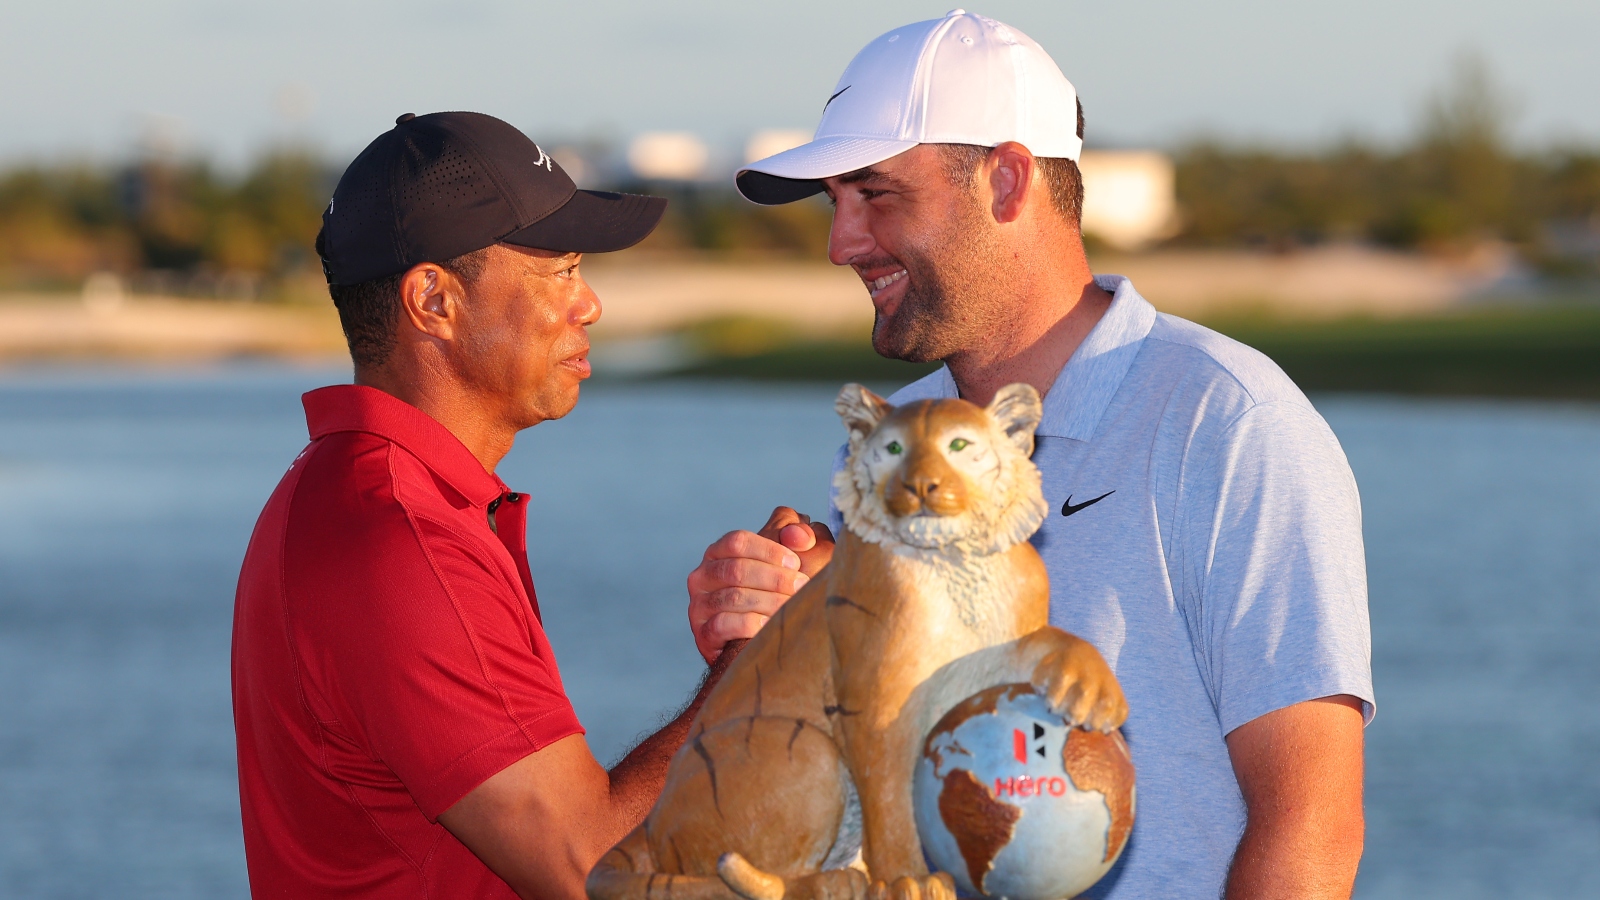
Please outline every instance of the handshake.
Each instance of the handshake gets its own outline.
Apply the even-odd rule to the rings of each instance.
[[[738,530],[727,533],[707,548],[700,564],[688,575],[688,616],[698,651],[710,665],[731,642],[736,648],[755,635],[778,609],[831,561],[836,540],[828,527],[791,508],[780,505],[757,532]]]

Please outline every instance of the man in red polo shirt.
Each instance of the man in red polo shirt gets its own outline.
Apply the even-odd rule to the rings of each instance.
[[[599,302],[578,273],[580,255],[630,247],[656,226],[665,204],[660,198],[579,191],[547,154],[505,122],[471,112],[402,117],[350,164],[326,212],[318,247],[354,360],[355,384],[323,388],[304,396],[311,442],[293,462],[259,518],[245,558],[236,600],[233,681],[243,828],[252,893],[258,897],[581,898],[585,875],[598,857],[644,818],[718,666],[687,710],[608,772],[594,760],[566,695],[542,624],[524,547],[528,501],[492,474],[519,430],[569,413],[589,372],[586,327],[599,317]],[[788,583],[772,588],[793,591],[804,580],[797,555],[780,547]]]

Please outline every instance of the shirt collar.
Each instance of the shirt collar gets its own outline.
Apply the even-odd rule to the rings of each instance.
[[[1043,415],[1036,434],[1089,441],[1111,400],[1122,383],[1156,319],[1157,310],[1136,291],[1127,277],[1112,275],[1095,276],[1096,285],[1114,295],[1110,307],[1067,362],[1043,400]],[[947,367],[942,368],[895,393],[889,401],[896,406],[917,400],[959,397],[958,390]]]
[[[459,439],[439,422],[421,410],[381,390],[361,385],[335,385],[314,390],[302,396],[311,440],[341,432],[365,432],[401,445],[457,491],[473,506],[484,506],[508,489],[498,477],[488,472]]]
[[[1036,434],[1085,441],[1090,439],[1112,398],[1120,387],[1155,322],[1157,313],[1154,307],[1135,291],[1129,279],[1116,275],[1095,276],[1096,285],[1113,294],[1112,303],[1100,320],[1067,362],[1043,400],[1043,415]]]

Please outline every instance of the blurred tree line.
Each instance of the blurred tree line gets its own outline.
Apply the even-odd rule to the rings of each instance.
[[[1519,152],[1507,141],[1511,111],[1482,61],[1468,56],[1426,107],[1415,138],[1396,148],[1353,142],[1312,153],[1198,142],[1176,153],[1178,200],[1184,224],[1173,243],[1195,246],[1253,245],[1280,248],[1344,240],[1447,253],[1488,239],[1510,242],[1545,272],[1595,275],[1600,257],[1600,147],[1571,146]],[[340,168],[301,151],[268,154],[243,173],[228,174],[204,163],[152,157],[124,166],[35,164],[0,172],[0,288],[75,289],[92,272],[114,271],[146,290],[273,297],[288,282],[315,289],[321,274],[311,247]],[[819,260],[825,252],[831,212],[822,197],[780,207],[756,207],[723,186],[639,184],[622,187],[667,194],[672,199],[662,226],[642,247],[659,252],[789,256]]]
[[[244,173],[230,176],[205,163],[153,158],[117,168],[84,164],[28,165],[0,173],[0,289],[75,290],[92,272],[116,272],[138,289],[164,293],[249,296],[275,295],[274,287],[293,281],[300,287],[321,276],[313,247],[323,211],[337,181],[339,169],[302,152],[268,154]],[[622,188],[668,195],[672,199],[663,224],[644,247],[665,253],[698,252],[819,258],[825,251],[831,211],[820,199],[771,208],[748,204],[729,190],[690,185],[636,184]]]
[[[318,270],[312,246],[335,177],[324,163],[302,152],[270,153],[242,175],[227,177],[205,163],[152,158],[121,167],[98,167],[85,164],[29,165],[0,174],[0,286],[37,288],[76,287],[90,272],[109,271],[130,277],[153,272],[167,289],[232,281],[252,295],[262,279],[281,278]]]
[[[760,206],[746,201],[730,187],[662,184],[634,184],[621,189],[668,196],[669,202],[660,227],[639,246],[644,249],[666,252],[702,252],[738,256],[782,256],[815,260],[825,257],[832,214],[831,207],[821,195],[781,206]]]
[[[1592,263],[1600,240],[1600,149],[1573,145],[1517,154],[1507,141],[1512,107],[1496,88],[1482,59],[1470,55],[1458,60],[1450,83],[1426,104],[1417,136],[1405,146],[1388,149],[1353,141],[1320,153],[1294,154],[1200,142],[1187,147],[1177,158],[1177,194],[1185,225],[1176,241],[1196,245],[1254,244],[1281,247],[1337,240],[1352,240],[1406,249],[1451,250],[1484,240],[1502,240],[1516,245],[1527,259],[1549,270]]]

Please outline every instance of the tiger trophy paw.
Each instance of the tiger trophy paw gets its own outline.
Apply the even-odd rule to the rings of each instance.
[[[1035,668],[1031,682],[1033,687],[1048,700],[1053,711],[1067,719],[1071,724],[1090,730],[1109,732],[1121,726],[1127,718],[1128,708],[1125,697],[1113,673],[1093,646],[1081,640],[1075,640],[1071,645],[1048,652]]]
[[[890,882],[875,881],[868,887],[866,900],[957,900],[956,888],[953,880],[948,873],[940,872],[924,877],[902,876]]]

